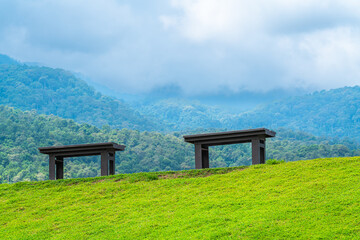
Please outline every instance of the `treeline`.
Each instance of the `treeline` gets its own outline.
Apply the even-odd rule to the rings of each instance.
[[[192,145],[184,142],[182,138],[183,133],[175,133],[166,135],[154,132],[142,132],[127,129],[117,130],[107,125],[101,128],[86,124],[80,124],[68,119],[64,119],[54,116],[39,115],[34,111],[23,112],[16,109],[0,105],[0,182],[34,181],[48,179],[48,160],[46,155],[39,154],[37,147],[114,141],[113,142],[126,145],[126,151],[116,153],[116,172],[121,173],[189,169],[194,168],[194,149]],[[276,138],[267,141],[267,158],[282,159],[289,161],[322,157],[351,156],[360,155],[359,146],[355,141],[320,138],[303,133],[280,129]],[[211,167],[220,167],[246,165],[251,164],[251,151],[250,144],[235,145],[214,147],[210,148]],[[99,157],[85,157],[81,158],[65,159],[65,178],[98,176],[100,172]]]

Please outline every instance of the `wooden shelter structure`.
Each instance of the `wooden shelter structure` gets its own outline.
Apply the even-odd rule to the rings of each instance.
[[[111,175],[115,174],[115,151],[124,151],[126,146],[121,145],[111,142],[106,143],[81,144],[77,145],[54,146],[52,147],[40,147],[39,149],[40,153],[47,154],[49,155],[49,180],[63,179],[64,173],[64,158],[86,156],[101,155],[101,176]]]
[[[255,129],[252,129],[233,131],[222,132],[190,135],[183,136],[185,142],[191,143],[195,145],[195,169],[209,168],[209,146],[233,144],[246,143],[251,142],[252,146],[252,164],[261,164],[265,163],[265,142],[266,138],[276,137],[276,132],[270,130],[265,128],[259,128]]]

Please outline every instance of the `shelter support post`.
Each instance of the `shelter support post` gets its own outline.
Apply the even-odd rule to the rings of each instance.
[[[56,157],[55,163],[56,169],[56,179],[63,179],[64,177],[64,162],[63,157]]]
[[[109,175],[114,175],[115,173],[115,152],[110,152],[109,155]]]
[[[258,139],[252,139],[251,144],[252,142],[252,163],[253,165],[258,164],[264,164],[265,162],[265,139],[260,139],[256,138]]]
[[[195,144],[195,168],[198,169],[209,168],[209,151],[208,146],[205,146],[201,144]]]
[[[101,153],[101,176],[107,176],[109,172],[108,169],[109,171],[109,152],[107,151],[105,151]]]
[[[49,178],[50,180],[54,180],[56,179],[56,175],[54,174],[56,174],[55,157],[54,155],[49,155]]]

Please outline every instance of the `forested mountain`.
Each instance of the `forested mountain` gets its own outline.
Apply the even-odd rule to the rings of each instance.
[[[213,128],[219,128],[223,127],[219,118],[220,116],[218,109],[197,103],[190,102],[183,99],[163,99],[159,101],[149,100],[139,102],[132,107],[123,101],[114,98],[106,96],[96,91],[85,82],[77,77],[73,73],[60,69],[55,69],[46,67],[29,65],[20,63],[5,55],[0,55],[0,104],[11,106],[24,110],[35,110],[39,113],[48,114],[53,114],[65,118],[69,118],[81,123],[89,123],[99,127],[107,124],[112,127],[120,129],[124,128],[149,131],[153,130],[160,131],[172,131]],[[221,116],[227,117],[226,113]]]
[[[6,55],[0,54],[0,64],[19,64],[17,61],[13,59]]]
[[[320,136],[348,137],[360,140],[360,87],[348,87],[288,98],[259,107],[251,111],[235,114],[222,111],[220,107],[209,106],[183,99],[176,99],[169,97],[165,99],[154,99],[139,101],[131,106],[124,102],[111,97],[107,97],[96,91],[86,83],[68,71],[46,67],[30,66],[20,63],[4,55],[0,55],[0,104],[11,106],[24,110],[31,110],[35,109],[38,113],[51,114],[65,118],[69,118],[81,123],[88,123],[100,127],[107,124],[113,128],[124,128],[151,131],[159,131],[166,132],[213,128],[232,129],[239,129],[259,127],[276,128],[284,128],[303,131]]]
[[[6,106],[0,106],[0,183],[30,180],[42,180],[48,178],[48,160],[46,155],[39,154],[37,147],[112,141],[126,146],[126,150],[116,154],[116,173],[122,173],[190,169],[194,167],[194,145],[183,142],[182,133],[176,133],[169,135],[152,132],[142,132],[126,129],[118,130],[105,126],[101,129],[85,123],[80,124],[68,119],[64,119],[54,116],[39,115],[34,111],[23,112]],[[280,129],[277,133],[277,137],[267,141],[267,158],[284,159],[288,161],[293,161],[301,159],[309,159],[321,157],[354,156],[360,154],[359,145],[355,142],[348,140],[340,140],[315,137],[309,134]],[[222,146],[210,148],[210,167],[219,167],[249,165],[251,161],[251,153],[250,144]],[[65,178],[99,176],[99,157],[86,157],[82,158],[65,159]]]
[[[65,118],[75,119],[78,122],[86,122],[100,127],[106,124],[110,125],[115,128],[125,128],[143,130],[148,130],[161,129],[162,125],[151,121],[134,110],[122,101],[109,97],[103,95],[87,85],[85,82],[77,78],[71,73],[64,70],[45,67],[29,66],[23,64],[19,64],[15,61],[3,55],[0,58],[0,104],[11,106],[24,110],[35,110],[40,113],[49,114],[53,114]]]
[[[181,99],[169,99],[150,102],[144,101],[134,107],[143,114],[151,116],[155,119],[159,119],[171,126],[171,129],[177,130],[181,130],[201,128],[221,128],[230,130],[262,127],[273,128],[284,128],[304,131],[318,136],[343,137],[355,138],[360,140],[360,87],[347,87],[326,91],[315,92],[311,94],[287,98],[258,107],[253,110],[237,114],[233,114],[220,110],[220,107],[210,107],[199,103],[195,103]]]
[[[228,119],[223,124],[230,129],[261,127],[276,128],[282,127],[297,130],[305,131],[316,135],[325,136],[348,137],[355,138],[360,140],[360,86],[354,87],[347,87],[326,91],[322,91],[302,96],[294,97],[268,104],[248,112],[239,114]]]

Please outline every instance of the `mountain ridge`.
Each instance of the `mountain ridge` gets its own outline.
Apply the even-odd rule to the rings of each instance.
[[[236,113],[230,113],[220,107],[205,105],[199,102],[169,96],[165,98],[149,98],[133,103],[127,103],[114,97],[109,97],[98,92],[84,81],[78,78],[74,74],[64,70],[20,64],[6,56],[7,61],[13,61],[17,64],[0,64],[0,104],[8,105],[25,110],[35,109],[38,113],[53,114],[61,117],[73,119],[78,122],[89,123],[101,127],[106,124],[113,128],[126,128],[144,131],[172,132],[177,131],[186,131],[214,129],[234,130],[260,127],[273,128],[286,128],[308,132],[318,136],[344,137],[360,139],[360,87],[358,86],[319,91],[309,94],[286,98],[260,106],[252,110]]]
[[[226,126],[230,128],[248,128],[263,126],[270,128],[274,128],[283,127],[308,132],[320,136],[330,136],[355,138],[359,141],[360,127],[360,86],[346,87],[336,89],[319,91],[301,96],[297,96],[267,104],[250,111],[236,115],[227,120]]]
[[[46,67],[30,66],[23,64],[0,64],[0,104],[8,105],[25,110],[30,110],[34,109],[40,113],[49,114],[53,114],[61,117],[73,119],[79,122],[87,122],[98,126],[109,125],[118,128],[126,128],[142,130],[153,130],[161,128],[157,123],[152,122],[123,102],[117,99],[105,96],[95,90],[69,72],[61,69],[55,69]]]

